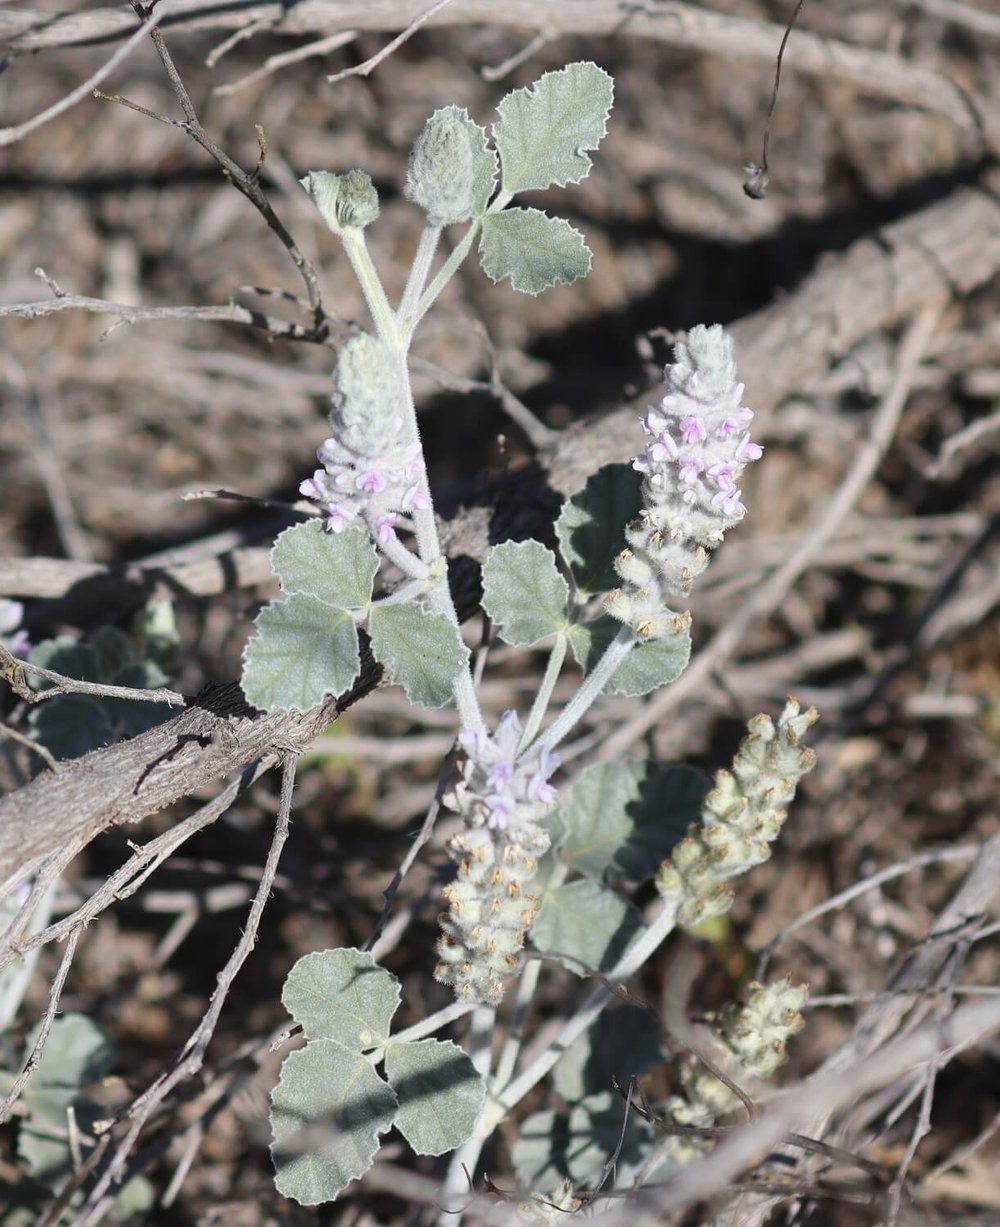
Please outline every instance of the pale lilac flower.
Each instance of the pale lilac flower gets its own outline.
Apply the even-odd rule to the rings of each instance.
[[[557,792],[547,779],[560,765],[560,759],[548,750],[528,750],[519,756],[518,749],[523,729],[515,711],[507,711],[501,718],[492,736],[483,729],[460,732],[458,740],[465,757],[460,768],[462,779],[448,800],[451,807],[468,816],[478,815],[479,823],[493,830],[501,830],[535,821],[555,805]]]

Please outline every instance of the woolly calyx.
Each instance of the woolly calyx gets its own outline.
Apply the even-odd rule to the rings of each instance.
[[[658,406],[651,406],[642,422],[650,441],[632,466],[644,475],[642,486],[643,510],[626,530],[627,547],[614,562],[623,585],[607,603],[608,611],[644,638],[661,638],[671,633],[670,600],[686,596],[726,531],[746,515],[737,483],[747,463],[760,457],[763,448],[751,440],[747,427],[754,413],[741,405],[744,386],[736,381],[731,339],[719,325],[694,327],[676,347],[676,361],[665,368],[665,395]]]
[[[555,806],[557,795],[548,778],[560,763],[551,751],[530,749],[518,757],[522,727],[515,712],[505,713],[492,737],[483,730],[462,732],[458,738],[462,752],[457,781],[442,798],[446,806],[464,817],[466,828],[448,842],[447,851],[458,866],[457,878],[443,892],[450,909],[441,919],[443,934],[438,946],[440,961],[435,971],[436,979],[451,985],[459,998],[496,1004],[502,997],[507,979],[516,971],[518,954],[537,911],[539,899],[527,890],[536,874],[538,860],[548,849],[552,839],[537,822]]]
[[[530,823],[515,831],[498,832],[485,827],[467,829],[447,842],[448,853],[458,864],[457,879],[442,891],[450,909],[441,918],[442,935],[438,944],[439,962],[434,972],[436,980],[451,985],[458,999],[495,1004],[501,1000],[508,980],[517,969],[517,956],[537,912],[539,898],[526,889],[536,876],[538,859],[550,848],[549,833]]]
[[[792,985],[788,977],[769,985],[750,982],[744,1004],[725,1006],[712,1030],[713,1048],[711,1055],[718,1067],[743,1089],[752,1091],[757,1084],[770,1078],[786,1058],[787,1040],[805,1025],[801,1010],[808,998],[808,985]],[[668,1124],[707,1128],[741,1106],[741,1100],[701,1062],[691,1056],[681,1067],[681,1082],[685,1094],[672,1096],[664,1106]],[[707,1141],[695,1137],[676,1136],[665,1138],[661,1146],[662,1155],[676,1165],[688,1162],[707,1148]]]
[[[757,715],[748,722],[748,732],[736,755],[731,772],[720,770],[703,804],[700,824],[693,824],[658,872],[655,885],[667,901],[676,904],[678,922],[689,927],[730,910],[734,894],[728,881],[769,858],[771,843],[775,840],[788,814],[783,807],[793,799],[799,779],[815,766],[815,752],[798,744],[806,731],[819,717],[815,707],[801,713],[799,701],[789,698],[776,726],[767,715]]]
[[[425,509],[428,505],[420,444],[414,433],[404,428],[401,376],[396,359],[379,339],[363,333],[343,347],[334,376],[333,406],[330,417],[333,432],[316,453],[323,467],[299,485],[300,493],[321,505],[329,531],[340,532],[361,515],[383,541],[394,534],[397,513]]]
[[[298,182],[309,195],[331,230],[336,233],[351,229],[362,230],[379,216],[378,194],[368,173],[360,170],[353,170],[343,175],[322,171],[311,171]]]
[[[464,108],[449,106],[435,111],[427,121],[412,150],[404,191],[406,197],[425,210],[431,225],[442,226],[467,220],[471,217],[473,204],[474,162],[469,130],[470,120]]]

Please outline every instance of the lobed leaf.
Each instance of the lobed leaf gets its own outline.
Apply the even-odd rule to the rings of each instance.
[[[318,520],[310,520],[287,529],[279,535],[270,555],[271,564],[286,592],[306,594],[337,608],[352,609],[367,607],[372,595],[374,578],[379,566],[376,550],[367,533],[359,528],[349,528],[340,533],[327,533]]]
[[[453,681],[466,666],[470,655],[456,627],[444,614],[427,611],[415,603],[376,605],[369,615],[368,627],[374,657],[386,666],[394,683],[402,687],[410,701],[431,708],[442,707],[451,698]]]
[[[262,710],[285,709],[304,711],[316,706],[327,695],[339,695],[354,682],[361,667],[357,629],[350,614],[325,603],[313,595],[297,592],[262,609],[255,621],[257,632],[244,649],[243,691],[248,701]]]
[[[671,683],[681,675],[689,662],[691,651],[690,631],[686,630],[668,639],[642,642],[635,645],[604,686],[603,693],[639,697]],[[621,624],[609,615],[603,615],[591,622],[574,626],[567,632],[574,655],[586,673],[591,669],[621,628]]]
[[[586,151],[596,149],[606,132],[607,120],[613,103],[614,81],[609,75],[592,62],[579,62],[545,74],[531,87],[512,91],[497,105],[499,119],[492,128],[502,167],[502,192],[509,193],[577,183],[587,176],[593,163]]]
[[[557,284],[569,284],[589,273],[592,255],[581,233],[563,219],[550,217],[535,208],[509,208],[483,217],[479,248],[483,270],[495,283],[507,278],[515,290],[534,295]]]
[[[608,1010],[566,1050],[554,1070],[553,1081],[555,1088],[567,1103],[571,1104],[613,1088],[615,1079],[624,1088],[632,1077],[641,1075],[663,1062],[663,1048],[660,1024],[647,1010],[630,1004],[623,1004]]]
[[[386,1076],[399,1101],[398,1128],[416,1153],[422,1155],[440,1155],[459,1147],[472,1135],[485,1101],[485,1084],[467,1055],[452,1041],[426,1040],[391,1045],[387,1049],[385,1063]]]
[[[400,985],[396,977],[377,965],[371,954],[352,948],[343,948],[309,953],[298,960],[287,976],[282,991],[282,1002],[310,1039],[320,1038],[334,1040],[348,1048],[358,1052],[383,1045],[388,1040],[391,1020],[400,1002]]]
[[[482,606],[496,625],[501,638],[512,645],[528,645],[567,629],[566,608],[569,595],[568,585],[557,569],[554,554],[537,540],[505,542],[492,549],[482,569],[483,591]]]
[[[605,971],[613,967],[642,925],[638,909],[630,902],[591,879],[583,879],[546,891],[531,931],[532,942],[542,953],[570,956],[566,966],[577,975],[585,975],[587,968]]]
[[[565,834],[558,852],[561,859],[578,872],[598,878],[611,870],[637,882],[651,877],[698,817],[710,784],[700,772],[688,766],[661,764],[645,759],[634,758],[614,763],[596,764],[586,768],[563,794],[553,818]]]
[[[371,1165],[379,1146],[379,1136],[392,1128],[398,1108],[395,1095],[363,1056],[332,1040],[318,1039],[289,1054],[283,1064],[280,1078],[271,1095],[272,1158],[276,1173],[275,1182],[278,1192],[308,1206],[334,1200],[348,1183],[360,1177]]]
[[[564,561],[571,568],[579,590],[584,596],[607,591],[618,586],[620,581],[612,566],[615,556],[625,547],[624,531],[626,526],[638,516],[641,506],[640,477],[628,464],[611,464],[603,467],[588,480],[584,489],[565,502],[556,523],[556,533]]]

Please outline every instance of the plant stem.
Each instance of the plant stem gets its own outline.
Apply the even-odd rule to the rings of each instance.
[[[580,688],[557,718],[541,736],[536,745],[537,749],[553,749],[570,731],[599,696],[609,680],[637,642],[635,635],[630,628],[623,626],[591,671],[585,678]]]
[[[428,1017],[391,1037],[391,1043],[411,1042],[430,1036],[444,1027],[471,1012],[475,1007],[472,1003],[455,1001],[450,1005],[439,1010]]]
[[[442,227],[427,224],[422,231],[410,273],[396,314],[401,327],[407,336],[411,335],[419,316],[410,323],[410,318],[426,283],[430,268],[442,231]]]
[[[389,347],[398,351],[400,347],[400,335],[397,319],[389,304],[381,281],[368,251],[363,231],[351,228],[340,231],[340,237],[364,296],[379,337]]]
[[[527,720],[519,746],[519,752],[524,750],[535,738],[547,708],[567,652],[568,638],[565,634],[559,634],[550,654],[545,673],[541,682]]]
[[[473,1014],[471,1022],[468,1054],[474,1066],[487,1085],[487,1101],[480,1119],[490,1113],[489,1093],[493,1035],[496,1013],[495,1007],[478,1005]],[[441,1204],[445,1206],[468,1190],[468,1178],[466,1174],[474,1171],[484,1143],[489,1134],[480,1137],[476,1131],[463,1145],[453,1152],[440,1198]],[[453,1227],[457,1220],[454,1215],[443,1213],[438,1219],[439,1224],[449,1224]]]
[[[436,300],[468,254],[481,228],[481,223],[478,219],[473,221],[429,286],[422,294],[412,309],[411,313],[403,319],[404,326],[411,333]]]

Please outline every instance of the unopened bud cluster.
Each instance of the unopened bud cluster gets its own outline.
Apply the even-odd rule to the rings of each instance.
[[[299,485],[301,493],[321,505],[328,530],[339,533],[360,515],[382,541],[393,534],[398,514],[428,507],[420,443],[413,432],[406,429],[402,403],[402,384],[398,361],[381,341],[364,333],[348,342],[342,349],[335,374],[335,388],[330,419],[333,432],[316,453],[323,467]]]
[[[678,922],[690,926],[728,911],[734,898],[730,880],[769,858],[771,843],[776,839],[787,816],[786,806],[794,797],[799,779],[815,766],[815,752],[800,745],[801,738],[818,717],[815,707],[802,712],[797,699],[789,698],[776,727],[768,715],[757,715],[748,722],[748,731],[734,759],[732,771],[720,770],[703,804],[700,824],[694,823],[657,874],[656,886],[667,901],[676,904]]]
[[[411,153],[404,195],[426,211],[430,225],[440,226],[468,220],[472,213],[474,178],[474,162],[470,131],[473,126],[466,110],[454,105],[438,110],[429,118]]]
[[[754,414],[740,404],[745,386],[737,382],[731,340],[720,325],[694,327],[676,347],[676,361],[665,369],[666,394],[658,406],[650,406],[642,425],[650,439],[642,455],[634,460],[633,467],[645,475],[642,484],[643,511],[626,529],[627,548],[615,560],[615,570],[624,583],[608,597],[607,610],[644,639],[664,638],[686,629],[685,616],[670,611],[670,601],[689,594],[693,580],[707,567],[709,552],[722,541],[724,533],[746,515],[737,483],[747,463],[760,457],[763,448],[751,440],[747,427]]]
[[[517,756],[522,729],[515,712],[506,712],[492,737],[483,731],[461,733],[459,740],[463,752],[457,783],[445,794],[444,805],[463,816],[466,828],[447,842],[447,851],[458,867],[457,877],[443,892],[450,909],[440,918],[443,934],[438,945],[437,980],[451,985],[459,999],[495,1004],[501,1000],[507,981],[517,968],[517,958],[540,902],[529,888],[535,877],[539,858],[549,849],[551,839],[538,821],[555,806],[557,794],[547,778],[560,765],[557,757],[544,749]]]
[[[346,230],[362,230],[379,216],[378,194],[368,173],[358,170],[353,170],[343,175],[322,171],[311,171],[299,183],[309,195],[333,233],[341,233]]]
[[[804,1021],[801,1010],[808,997],[807,985],[793,985],[787,978],[767,986],[751,981],[744,1005],[728,1005],[722,1010],[717,1025],[712,1028],[714,1044],[710,1054],[716,1065],[745,1091],[752,1093],[757,1084],[769,1078],[785,1060],[787,1040],[802,1028]],[[741,1100],[701,1062],[692,1056],[682,1065],[681,1078],[684,1094],[672,1096],[664,1105],[667,1124],[707,1129],[740,1106]],[[696,1137],[676,1135],[665,1139],[660,1149],[662,1157],[677,1166],[687,1162],[706,1149],[707,1142]]]

